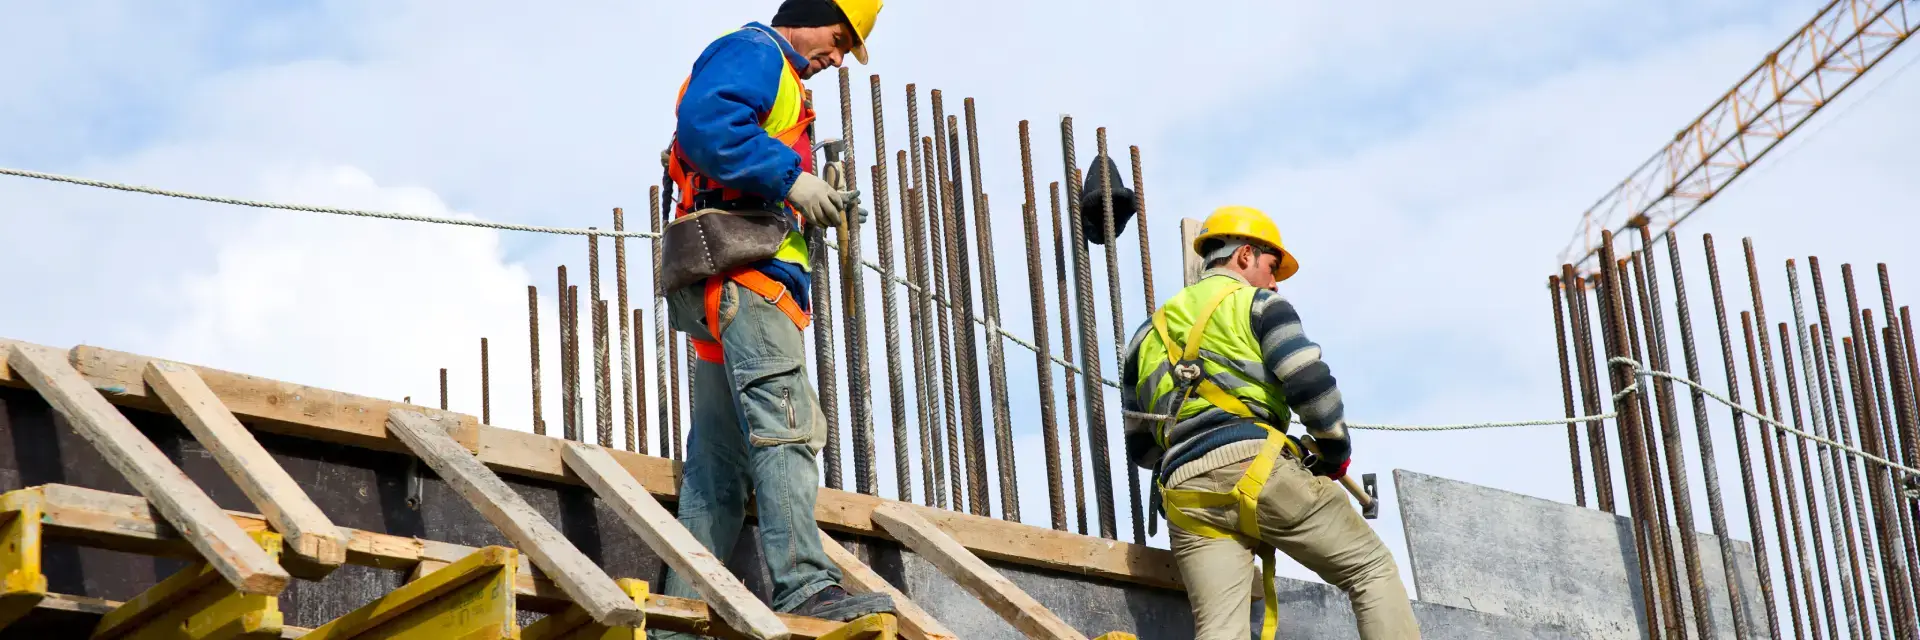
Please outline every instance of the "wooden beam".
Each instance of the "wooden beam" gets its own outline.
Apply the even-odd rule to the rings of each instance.
[[[322,569],[317,576],[306,576],[316,580],[345,561],[345,538],[307,494],[242,425],[192,369],[176,363],[153,360],[147,366],[143,378],[248,497],[284,537],[287,550]]]
[[[843,587],[854,593],[885,593],[892,598],[901,631],[911,640],[957,640],[958,636],[911,600],[908,596],[889,583],[823,530],[820,532],[823,547],[831,560],[841,569],[843,576]]]
[[[277,596],[286,586],[290,575],[231,522],[216,504],[57,353],[15,344],[9,358],[10,365],[36,389],[117,470],[178,529],[194,533],[188,540],[216,570],[242,593]]]
[[[91,547],[167,557],[192,558],[195,552],[179,533],[160,519],[146,499],[67,485],[51,484],[8,492],[7,498],[34,496],[44,507],[42,521],[46,537]],[[453,563],[477,551],[475,547],[345,528],[349,541],[348,564],[394,570],[408,570],[426,561]],[[701,601],[650,594],[645,609],[647,627],[725,638],[743,638],[710,612]],[[513,585],[521,609],[551,614],[562,612],[572,604],[567,594],[545,578],[536,575],[523,557]],[[797,640],[815,640],[839,627],[840,623],[819,619],[777,614]],[[241,512],[227,512],[236,525],[247,531],[267,531],[270,525],[259,515]]]
[[[549,615],[522,630],[521,640],[647,640],[644,625],[638,628],[610,627],[594,622],[589,614],[577,606],[573,606],[560,613]],[[644,607],[650,595],[650,589],[647,582],[635,579],[619,579],[618,584],[638,605]]]
[[[1168,589],[1185,589],[1170,551],[954,512],[928,511],[924,515],[975,554],[987,559]],[[391,451],[406,451],[405,446],[384,434],[384,412],[397,406],[432,416],[440,411],[196,366],[192,367],[230,410],[251,428],[280,434]],[[488,467],[500,473],[579,485],[581,479],[568,475],[560,453],[563,439],[480,425],[472,417],[448,413],[462,425],[455,436]],[[84,346],[73,349],[73,360],[81,372],[114,404],[152,410],[165,409],[142,384],[139,373],[150,357]],[[822,489],[816,502],[816,519],[821,527],[834,531],[888,539],[892,538],[871,520],[872,509],[886,502],[878,498],[840,490]],[[614,450],[609,454],[656,497],[665,502],[676,501],[680,464],[671,460]],[[369,430],[369,414],[382,416],[377,431]]]
[[[721,617],[756,640],[783,640],[789,637],[789,632],[770,608],[742,584],[721,561],[708,550],[601,447],[581,442],[567,442],[562,452],[565,462],[669,567],[687,581]]]
[[[1086,640],[1086,637],[1060,619],[1007,579],[971,553],[918,513],[915,507],[902,503],[890,503],[875,510],[873,518],[921,557],[929,561],[1009,623],[1029,637],[1056,640]]]
[[[641,626],[645,615],[601,568],[581,552],[519,494],[446,434],[448,424],[402,408],[389,411],[388,427],[436,473],[506,537],[599,622],[612,626]]]

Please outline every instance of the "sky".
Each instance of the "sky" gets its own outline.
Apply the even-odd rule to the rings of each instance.
[[[923,121],[931,117],[927,89],[942,89],[951,114],[975,97],[1003,326],[1031,336],[1016,125],[1031,120],[1040,192],[1062,176],[1058,116],[1073,115],[1081,165],[1094,157],[1095,127],[1107,127],[1116,155],[1142,148],[1156,295],[1179,288],[1178,220],[1237,202],[1270,212],[1304,268],[1283,286],[1341,383],[1351,421],[1420,424],[1560,417],[1562,411],[1551,315],[1542,287],[1580,214],[1819,9],[1811,0],[1371,3],[1372,13],[1307,2],[1217,2],[1198,12],[1138,1],[918,3],[889,3],[870,42],[873,65],[853,68],[855,158],[864,167],[875,156],[868,75],[883,79],[887,154],[908,147],[904,83],[918,83]],[[705,43],[742,23],[771,16],[772,0],[711,0],[699,3],[575,2],[562,7],[495,1],[210,2],[163,6],[140,2],[8,0],[0,27],[0,57],[31,63],[0,66],[0,165],[215,195],[547,225],[609,227],[615,206],[643,226],[679,83]],[[527,286],[538,286],[545,421],[558,431],[556,266],[589,295],[585,239],[223,206],[6,178],[0,180],[1,336],[51,345],[92,344],[378,397],[433,403],[439,368],[449,368],[452,409],[479,414],[478,339],[490,340],[493,424],[529,430]],[[1698,234],[1715,233],[1732,274],[1736,238],[1753,237],[1769,276],[1770,321],[1788,317],[1778,265],[1787,257],[1817,255],[1830,264],[1887,262],[1902,300],[1914,298],[1911,205],[1920,190],[1901,158],[1920,138],[1910,107],[1920,96],[1911,49],[1900,51],[1681,229],[1690,274],[1704,274]],[[1354,471],[1381,474],[1384,514],[1373,524],[1408,569],[1390,472],[1402,468],[1565,502],[1573,499],[1563,429],[1542,427],[1433,434],[1355,433]],[[1023,520],[1049,525],[1033,354],[1008,342],[1006,366]],[[1132,229],[1120,240],[1122,326],[1129,335],[1147,310]],[[628,242],[633,307],[645,310],[649,393],[655,375],[647,244]],[[883,383],[874,392],[881,495],[895,495],[889,401]],[[1115,368],[1102,251],[1092,249],[1102,368]],[[885,380],[878,278],[866,272],[875,381]],[[835,78],[815,77],[823,133],[841,131]],[[1043,250],[1049,327],[1061,344],[1051,248]],[[602,241],[602,299],[614,300],[613,242]],[[1118,440],[1117,394],[1109,394],[1107,432]],[[1725,385],[1718,358],[1705,357],[1704,378]],[[1732,437],[1725,411],[1715,410],[1716,439]],[[1745,514],[1737,490],[1727,489],[1728,514]],[[1721,478],[1738,472],[1722,454]]]

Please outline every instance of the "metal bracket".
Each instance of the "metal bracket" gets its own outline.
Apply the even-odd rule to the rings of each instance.
[[[479,550],[446,567],[428,574],[302,636],[311,640],[345,640],[359,638],[380,638],[384,640],[422,640],[452,638],[467,640],[504,640],[521,637],[517,623],[514,580],[518,565],[518,552],[511,548],[491,546]]]
[[[33,610],[47,595],[47,580],[41,570],[43,496],[39,489],[20,489],[0,496],[0,630]]]
[[[283,630],[283,619],[276,596],[244,594],[239,592],[205,561],[192,564],[143,592],[102,617],[92,638],[98,640],[160,638],[199,639],[252,638],[278,638]],[[279,561],[283,551],[283,537],[270,531],[255,531],[248,534],[274,559]]]
[[[406,505],[413,510],[419,510],[423,500],[423,480],[420,470],[420,460],[416,457],[409,457],[406,481]]]
[[[895,640],[898,636],[898,620],[892,613],[878,613],[861,617],[847,623],[820,637],[816,640]]]
[[[562,612],[550,615],[525,628],[521,636],[521,640],[646,640],[645,623],[637,627],[609,627],[595,622],[589,613],[577,605],[572,605]],[[617,581],[621,589],[644,609],[650,596],[649,584],[641,580],[624,578]]]
[[[1377,482],[1377,474],[1373,473],[1362,474],[1362,486],[1364,492],[1370,499],[1363,509],[1362,515],[1366,519],[1377,519],[1379,514],[1379,496]]]

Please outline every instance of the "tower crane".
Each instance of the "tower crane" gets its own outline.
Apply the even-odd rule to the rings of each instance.
[[[1604,229],[1620,235],[1623,230],[1645,225],[1661,238],[1707,203],[1903,43],[1920,27],[1920,0],[1833,0],[1678,134],[1585,212],[1571,239],[1559,256],[1560,262],[1572,264],[1585,275],[1593,273]]]

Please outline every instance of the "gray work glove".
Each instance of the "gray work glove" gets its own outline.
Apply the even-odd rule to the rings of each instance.
[[[808,173],[800,173],[785,198],[805,216],[809,224],[827,228],[840,227],[845,221],[847,211],[856,209],[860,199],[860,192],[853,190],[837,190],[821,177]],[[859,210],[860,218],[863,223],[866,218],[865,211]]]
[[[846,183],[843,164],[835,162],[826,165],[821,172],[822,179],[829,185],[839,191],[841,195],[851,195],[842,200],[842,212],[852,211],[857,212],[857,218],[860,224],[865,224],[868,220],[869,215],[866,209],[858,207],[861,195],[858,190],[844,190]]]

